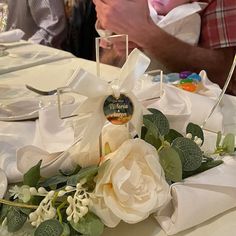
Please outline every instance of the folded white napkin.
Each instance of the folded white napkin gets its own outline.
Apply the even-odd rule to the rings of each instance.
[[[24,35],[24,32],[23,31],[19,29],[16,29],[14,30],[3,32],[0,33],[0,43],[9,43],[16,42],[20,40],[21,40]]]
[[[149,1],[149,5],[150,15],[155,24],[164,30],[168,33],[183,41],[193,45],[197,43],[199,38],[201,22],[201,19],[198,13],[207,5],[204,3],[199,3],[195,2],[181,5],[171,10],[168,14],[164,16],[160,16],[153,7],[151,3]]]
[[[136,86],[134,92],[140,101],[142,101],[145,107],[150,108],[155,108],[163,112],[167,117],[170,123],[170,127],[177,130],[181,132],[185,131],[186,125],[191,122],[202,125],[215,103],[216,99],[221,91],[218,85],[210,82],[207,78],[206,74],[203,70],[200,74],[201,74],[204,88],[201,92],[201,94],[189,92],[178,88],[170,84],[163,84],[163,90],[162,95],[160,99],[148,100],[153,97],[158,97],[160,94],[160,84],[149,80],[149,82],[139,82],[139,86]],[[219,131],[223,131],[223,114],[220,106],[218,106],[215,111],[207,122],[204,127],[209,130],[214,132]]]
[[[83,134],[79,131],[83,129],[84,119],[76,118],[72,120],[59,118],[58,110],[57,106],[51,106],[39,111],[39,118],[36,122],[36,129],[33,142],[29,145],[24,145],[16,151],[16,163],[17,169],[22,175],[29,169],[41,160],[42,160],[41,169],[41,175],[44,177],[49,177],[58,173],[59,169],[66,171],[74,169],[77,163],[78,164],[83,167],[99,163],[99,157],[98,142],[94,144],[93,148],[81,147],[80,142],[75,144],[76,140],[79,140]],[[63,106],[64,115],[72,114],[74,110],[79,106],[76,102],[74,104]]]
[[[39,111],[39,118],[36,122],[36,132],[35,137],[33,143],[34,146],[40,147],[44,150],[50,153],[59,152],[63,151],[69,148],[74,141],[74,132],[73,128],[70,123],[67,122],[67,120],[64,120],[59,117],[58,111],[58,107],[54,105],[53,105]],[[74,104],[67,106],[73,110],[76,106]]]
[[[0,168],[4,170],[5,172],[9,182],[18,182],[23,179],[22,178],[22,173],[20,173],[16,166],[16,153],[18,149],[25,145],[27,145],[31,144],[35,134],[35,123],[30,121],[26,121],[28,122],[0,122],[0,157]]]
[[[0,147],[1,149],[0,168],[4,170],[10,183],[21,181],[24,173],[31,167],[36,164],[39,160],[43,160],[42,166],[43,172],[47,176],[51,173],[55,173],[60,169],[62,164],[64,169],[72,168],[70,160],[65,158],[66,154],[60,155],[63,151],[67,150],[74,142],[75,138],[73,128],[71,124],[59,118],[56,104],[52,105],[39,111],[39,119],[34,122],[0,122]],[[66,110],[74,109],[75,104],[71,104],[62,106]]]
[[[236,194],[236,158],[228,156],[224,158],[224,163],[219,166],[192,177],[187,178],[182,182],[173,184],[171,187],[172,200],[159,211],[158,212],[155,217],[165,232],[169,235],[175,234],[179,232],[199,224],[223,212],[236,206],[236,202],[235,198]]]

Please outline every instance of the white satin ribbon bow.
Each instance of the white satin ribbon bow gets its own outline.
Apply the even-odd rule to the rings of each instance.
[[[139,50],[135,48],[130,54],[126,62],[122,68],[118,77],[118,78],[110,83],[106,81],[101,79],[90,73],[85,71],[79,79],[78,78],[72,81],[69,86],[73,91],[79,94],[88,97],[79,107],[75,112],[79,117],[86,116],[90,115],[87,120],[83,126],[82,139],[80,147],[84,147],[88,145],[92,145],[93,143],[97,143],[99,136],[106,121],[106,118],[103,111],[103,105],[106,98],[110,95],[117,97],[119,97],[121,93],[130,98],[133,104],[134,108],[134,112],[130,122],[133,126],[138,134],[140,134],[141,127],[142,123],[142,105],[138,101],[132,90],[134,88],[135,82],[139,77],[143,75],[150,63],[150,59]]]

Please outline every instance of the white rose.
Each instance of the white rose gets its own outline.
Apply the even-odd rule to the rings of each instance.
[[[93,203],[91,207],[91,210],[100,217],[104,224],[110,227],[114,227],[122,220],[128,223],[136,223],[142,221],[164,204],[169,198],[169,186],[165,180],[163,170],[159,163],[159,159],[155,148],[141,139],[131,139],[124,142],[115,152],[111,153],[107,156],[109,160],[99,172],[97,177]]]
[[[110,148],[112,152],[119,148],[123,142],[130,138],[128,128],[123,125],[116,125],[108,124],[103,128],[102,137],[103,149],[106,143],[108,143]]]
[[[100,159],[99,152],[100,154],[99,147],[99,143],[97,140],[97,142],[90,145],[84,146],[86,147],[81,147],[80,144],[76,145],[72,151],[70,151],[70,157],[74,162],[78,164],[82,167],[88,167],[86,166],[96,165],[99,163]],[[103,149],[105,147],[105,143],[108,143],[110,148],[112,152],[116,150],[124,141],[130,138],[129,132],[127,128],[127,127],[119,125],[114,125],[108,124],[103,128],[102,135],[102,145]]]

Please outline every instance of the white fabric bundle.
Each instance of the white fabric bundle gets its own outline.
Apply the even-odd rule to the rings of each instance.
[[[170,191],[171,191],[172,199],[169,203],[159,210],[155,217],[165,232],[169,235],[175,234],[179,232],[197,225],[219,214],[236,206],[236,166],[236,161],[234,157],[228,156],[224,158],[224,163],[212,169],[186,179],[182,182],[173,184]]]
[[[163,84],[163,89],[162,93],[161,98],[151,100],[151,98],[160,96],[160,83],[154,82],[148,78],[145,78],[139,82],[134,91],[139,100],[142,101],[144,106],[148,108],[155,108],[161,111],[165,114],[168,119],[170,123],[170,127],[179,131],[180,132],[184,132],[187,124],[191,122],[195,123],[201,126],[209,114],[215,103],[221,91],[219,86],[209,81],[205,72],[201,70],[200,75],[202,79],[202,85],[204,89],[200,90],[200,92],[196,93],[189,92],[181,89],[169,84]],[[215,132],[219,131],[223,131],[223,114],[220,106],[218,106],[210,118],[205,125],[204,128],[211,131]]]
[[[16,29],[14,30],[3,32],[0,33],[0,43],[11,43],[16,42],[20,40],[21,40],[24,35],[24,32],[23,31],[19,29]]]

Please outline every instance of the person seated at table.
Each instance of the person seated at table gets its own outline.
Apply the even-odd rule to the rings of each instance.
[[[93,60],[95,59],[95,39],[98,35],[95,29],[94,25],[96,21],[96,14],[95,7],[92,0],[65,0],[65,5],[68,22],[68,31],[65,43],[63,49],[69,51],[78,57]]]
[[[64,5],[64,0],[8,0],[8,7],[9,11],[7,23],[7,30],[14,29],[18,28],[24,31],[25,35],[24,35],[23,39],[32,41],[32,42],[54,47],[56,48],[60,48],[63,41],[65,40],[67,27]]]
[[[195,45],[198,43],[200,34],[201,24],[201,18],[199,14],[200,9],[204,9],[208,3],[200,3],[193,5],[191,0],[177,0],[173,1],[159,0],[148,0],[148,4],[151,18],[155,23],[155,24],[163,29],[168,33],[181,40],[190,44]],[[102,61],[108,64],[114,64],[113,61],[116,63],[117,59],[121,57],[121,55],[117,55],[115,51],[109,52],[109,50],[102,56]],[[161,64],[147,52],[144,52],[152,59],[150,67],[149,65],[149,70],[156,69],[163,69],[167,74],[168,70],[164,65]],[[100,21],[97,21],[96,26],[100,36],[106,36],[113,34],[109,31],[101,29]],[[101,47],[106,46],[105,40],[102,40]],[[183,15],[183,11],[190,11],[190,13],[184,13]],[[133,45],[131,43],[131,51]]]
[[[93,0],[96,6],[97,17],[103,28],[111,31],[117,34],[127,34],[132,44],[150,53],[155,58],[171,71],[176,72],[187,70],[198,72],[202,70],[206,70],[210,79],[221,86],[223,86],[227,77],[230,68],[236,51],[236,35],[235,31],[236,23],[236,1],[228,0],[204,0],[209,4],[204,10],[201,15],[201,30],[200,39],[198,45],[191,45],[182,41],[167,33],[153,22],[150,16],[147,0],[135,0],[131,1],[123,0]],[[227,93],[236,94],[236,73],[235,72]],[[175,0],[163,0],[163,4]],[[125,48],[124,45],[120,49]]]

